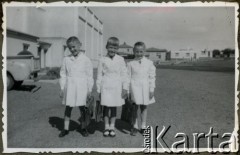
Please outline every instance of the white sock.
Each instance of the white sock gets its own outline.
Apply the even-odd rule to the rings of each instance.
[[[137,129],[138,129],[138,119],[136,119],[134,124],[133,127]]]
[[[109,124],[105,124],[105,129],[110,129]]]
[[[69,123],[70,121],[69,120],[65,120],[64,123],[64,128],[65,130],[69,130]]]
[[[115,129],[115,124],[110,124],[110,129],[114,129],[113,130]]]
[[[146,129],[146,122],[142,122],[141,129]]]

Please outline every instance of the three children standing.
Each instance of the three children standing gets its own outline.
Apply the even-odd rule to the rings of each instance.
[[[103,106],[103,114],[105,126],[103,136],[107,137],[108,136],[112,137],[116,136],[115,129],[115,124],[117,111],[117,107],[121,107],[125,103],[124,100],[129,96],[136,106],[139,106],[141,111],[141,121],[140,132],[143,132],[146,127],[147,111],[147,105],[155,102],[154,98],[155,78],[155,67],[152,62],[145,57],[144,54],[146,48],[144,42],[137,42],[134,46],[133,52],[134,50],[135,59],[127,64],[127,68],[125,63],[124,58],[116,54],[119,47],[119,41],[115,36],[108,39],[106,47],[107,51],[107,55],[101,58],[99,62],[96,84],[97,86],[97,92],[101,101],[101,105]],[[80,41],[75,37],[70,37],[67,41],[67,45],[72,55],[64,58],[60,73],[61,78],[60,79],[61,92],[60,94],[63,98],[64,104],[66,105],[64,121],[64,131],[63,129],[58,137],[62,137],[68,134],[69,123],[72,107],[79,107],[81,115],[85,115],[84,107],[86,103],[87,98],[91,96],[93,84],[93,70],[91,62],[80,49],[81,45]],[[138,123],[137,118],[131,130],[131,135],[134,136],[138,133]],[[87,128],[82,121],[81,123],[83,136],[88,136]]]

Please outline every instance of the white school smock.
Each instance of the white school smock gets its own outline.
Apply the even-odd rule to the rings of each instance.
[[[111,58],[107,56],[100,59],[98,67],[97,81],[96,82],[97,88],[97,92],[102,94],[101,95],[101,105],[111,107],[116,107],[121,106],[125,103],[123,99],[122,98],[122,90],[125,89],[127,90],[128,84],[127,70],[124,58],[118,55],[115,55],[112,60]]]
[[[86,104],[87,94],[92,91],[93,83],[93,69],[91,61],[84,53],[79,53],[77,57],[71,56],[64,57],[63,63],[61,68],[60,71],[60,86],[64,93],[63,102],[64,105],[72,107],[81,106],[87,105]]]
[[[154,96],[150,101],[149,97],[149,93],[152,92],[154,92],[155,84],[156,69],[152,61],[148,59],[145,57],[141,58],[143,59],[138,60],[136,59],[132,61],[127,64],[129,80],[130,84],[130,88],[131,100],[137,104],[138,105],[148,105],[154,103],[155,101]]]

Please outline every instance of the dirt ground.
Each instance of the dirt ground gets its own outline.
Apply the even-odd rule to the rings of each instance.
[[[234,73],[194,71],[183,70],[157,69],[155,98],[157,102],[148,107],[148,125],[154,126],[159,126],[158,132],[164,127],[171,126],[168,133],[164,137],[165,141],[170,145],[177,140],[174,136],[179,132],[185,133],[189,136],[190,146],[193,139],[192,133],[208,133],[210,128],[213,127],[214,132],[218,132],[221,137],[224,132],[232,132],[234,127]],[[116,124],[116,138],[106,138],[102,136],[104,126],[103,122],[97,123],[93,120],[89,127],[90,137],[84,137],[80,134],[78,129],[79,123],[77,120],[79,116],[79,111],[77,108],[72,111],[72,120],[70,126],[71,131],[69,135],[63,138],[59,138],[58,135],[63,126],[63,120],[64,108],[59,97],[59,86],[57,81],[48,81],[44,82],[25,82],[22,87],[17,90],[9,91],[7,95],[7,130],[8,128],[7,136],[8,142],[7,146],[11,148],[108,148],[112,147],[123,148],[142,148],[143,142],[143,136],[139,134],[135,137],[130,136],[130,125],[120,120],[121,107],[118,110],[118,118]],[[207,147],[206,138],[200,141],[200,147]],[[216,147],[222,139],[217,138],[214,144]]]

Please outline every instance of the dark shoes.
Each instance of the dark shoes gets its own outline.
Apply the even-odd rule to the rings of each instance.
[[[132,136],[136,136],[138,131],[138,129],[134,128],[132,128],[130,134]]]
[[[83,137],[88,137],[89,135],[88,131],[86,130],[88,129],[83,129],[82,128],[81,133]]]
[[[140,132],[143,136],[145,129],[141,129]]]
[[[59,135],[60,138],[65,136],[69,134],[69,131],[67,130],[62,130]]]
[[[143,135],[144,134],[144,130],[146,129],[139,129],[141,130],[135,129],[137,128],[132,128],[130,134],[132,136],[136,136],[139,130],[140,133],[141,134]]]

